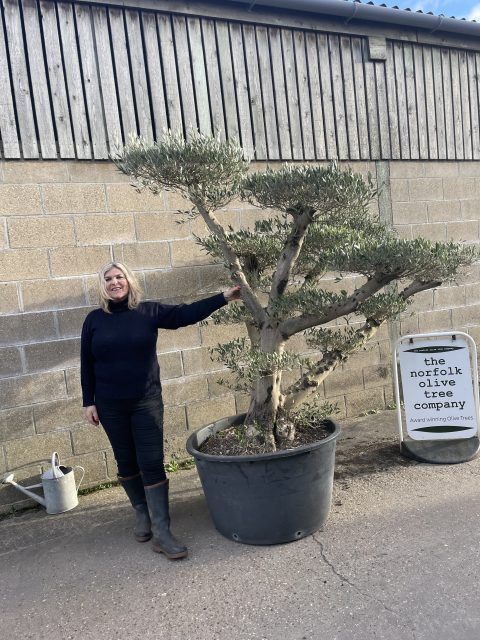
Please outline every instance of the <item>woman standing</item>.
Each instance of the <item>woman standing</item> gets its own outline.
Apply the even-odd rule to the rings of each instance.
[[[214,296],[189,304],[169,305],[153,302],[141,302],[141,289],[135,276],[125,265],[115,262],[104,265],[99,274],[100,308],[89,313],[83,325],[81,343],[81,378],[85,418],[92,425],[102,424],[111,444],[118,467],[118,477],[135,510],[136,518],[134,534],[138,541],[143,542],[153,537],[153,550],[172,559],[187,557],[187,549],[171,535],[168,499],[168,482],[164,468],[163,435],[163,406],[159,368],[156,352],[158,329],[175,329],[199,322],[227,303],[240,298],[240,287],[234,287]]]

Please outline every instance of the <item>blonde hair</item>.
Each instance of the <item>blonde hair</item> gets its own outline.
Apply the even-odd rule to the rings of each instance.
[[[108,294],[106,287],[105,274],[113,268],[119,269],[124,275],[129,285],[128,298],[128,309],[135,309],[141,301],[142,295],[142,291],[137,278],[133,272],[125,265],[119,262],[110,262],[103,266],[98,275],[99,294],[100,298],[99,302],[101,309],[107,313],[111,313],[109,306],[109,302],[111,299]]]

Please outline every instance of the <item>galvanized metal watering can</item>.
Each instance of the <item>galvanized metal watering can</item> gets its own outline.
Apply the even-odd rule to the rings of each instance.
[[[84,468],[78,465],[71,467],[60,465],[59,457],[57,452],[53,452],[51,462],[51,467],[41,475],[41,483],[25,487],[16,483],[13,479],[13,472],[4,477],[2,482],[13,486],[17,489],[45,507],[48,514],[56,514],[71,510],[78,505],[78,490],[83,479],[85,471]],[[81,469],[82,475],[78,485],[76,485],[74,474],[74,469]],[[30,490],[39,487],[43,488],[44,497],[43,498]]]

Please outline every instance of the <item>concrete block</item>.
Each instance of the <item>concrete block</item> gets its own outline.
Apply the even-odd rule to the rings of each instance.
[[[51,372],[10,378],[0,379],[0,409],[4,409],[23,406],[55,399],[59,399],[66,396],[66,388],[64,375],[62,371]]]
[[[73,246],[75,243],[75,236],[73,222],[70,217],[62,216],[49,217],[30,216],[28,217],[16,217],[8,219],[8,231],[11,248],[32,247],[40,247]]]
[[[117,472],[118,474],[117,465],[114,456],[113,451],[110,449],[103,453],[105,457],[105,461],[107,470],[107,474],[108,478],[115,480],[117,479]]]
[[[106,246],[90,247],[75,247],[52,249],[50,252],[51,272],[54,277],[75,276],[82,276],[88,274],[97,274],[101,267],[111,260],[110,248]]]
[[[228,395],[233,393],[230,387],[219,383],[220,379],[224,380],[232,385],[235,383],[235,378],[234,374],[229,371],[224,371],[211,374],[207,375],[208,387],[208,395],[211,397],[216,397]]]
[[[66,382],[67,394],[69,398],[78,398],[82,396],[80,373],[80,368],[70,368],[65,370],[65,376]]]
[[[85,469],[85,474],[80,486],[80,489],[93,484],[109,480],[104,452],[99,451],[82,455],[77,455],[61,460],[62,464],[70,466],[80,465]],[[74,472],[77,486],[81,479],[81,471],[77,469]],[[79,496],[79,503],[82,504],[82,496]]]
[[[11,215],[32,215],[42,213],[42,206],[39,186],[37,184],[25,185],[18,185],[2,184],[0,187],[0,215],[10,216]]]
[[[346,413],[347,417],[353,417],[358,416],[366,412],[385,408],[385,398],[383,388],[375,388],[349,394],[346,397]]]
[[[0,314],[10,314],[18,312],[20,308],[18,292],[16,283],[0,283]]]
[[[44,433],[52,431],[63,430],[80,423],[84,424],[83,411],[79,397],[72,399],[65,399],[33,405],[33,412],[36,433]]]
[[[57,451],[61,459],[66,458],[72,454],[70,435],[68,431],[37,435],[8,442],[4,445],[5,449],[8,468],[14,468],[33,463],[50,460],[53,452]]]
[[[417,178],[425,175],[425,167],[427,163],[420,161],[393,161],[389,163],[390,165],[390,175],[391,179],[408,178]]]
[[[3,166],[4,171],[3,182],[6,184],[26,184],[31,183],[34,185],[51,182],[67,182],[69,178],[66,164],[65,162],[49,161],[40,161],[5,162]]]
[[[14,440],[35,435],[32,407],[19,407],[0,411],[0,444],[10,440]]]
[[[423,333],[441,331],[447,331],[459,324],[455,321],[452,326],[452,310],[434,310],[434,311],[418,314],[419,332]],[[454,313],[459,310],[453,310]]]
[[[447,201],[439,201],[427,203],[428,216],[428,220],[430,223],[435,222],[441,222],[452,221],[461,219],[461,211],[460,202],[457,200],[449,200]]]
[[[447,224],[447,239],[456,242],[467,242],[478,241],[479,237],[479,222],[475,220],[476,221],[453,222]]]
[[[37,311],[59,309],[84,306],[86,303],[86,297],[82,278],[51,279],[31,282],[21,282],[21,287],[22,297],[25,311]]]
[[[7,347],[5,348],[0,348],[0,377],[9,377],[21,374],[23,370],[21,352],[19,348],[13,347]]]
[[[171,267],[170,252],[168,242],[143,242],[132,244],[122,244],[114,247],[114,256],[116,260],[128,265],[132,269],[165,269]]]
[[[0,250],[4,250],[9,248],[9,242],[7,234],[7,219],[5,218],[0,218]]]
[[[208,393],[208,384],[205,377],[194,377],[192,378],[184,378],[169,380],[162,383],[163,395],[165,406],[177,406],[204,399]]]
[[[184,197],[179,193],[175,191],[164,191],[165,201],[165,210],[173,211],[182,210],[190,210],[193,206],[189,199]]]
[[[165,460],[168,461],[172,459],[182,460],[188,457],[185,446],[189,433],[186,426],[186,416],[184,407],[169,407],[165,409],[164,424],[164,438]]]
[[[158,358],[160,367],[161,377],[162,380],[166,380],[180,377],[184,375],[182,362],[181,353],[177,351],[173,351],[167,353],[159,354]]]
[[[228,342],[238,337],[248,337],[247,331],[245,325],[214,325],[213,323],[209,323],[208,325],[200,327],[202,346],[207,347],[215,346],[220,343]],[[290,351],[290,340],[287,347]]]
[[[390,185],[391,195],[391,199],[393,203],[403,202],[407,202],[409,199],[408,179],[391,179]]]
[[[21,344],[36,341],[50,340],[56,338],[56,332],[54,316],[52,312],[42,312],[40,313],[29,313],[15,314],[0,316],[0,344],[6,345]]]
[[[25,355],[27,371],[31,373],[56,369],[63,369],[78,365],[80,356],[80,339],[66,339],[48,342],[31,344],[25,346]]]
[[[110,444],[105,432],[101,426],[95,426],[87,424],[74,426],[70,429],[73,443],[73,451],[75,455],[93,452],[110,448]]]
[[[92,245],[131,242],[135,241],[135,230],[133,214],[102,214],[100,215],[79,215],[75,216],[75,231],[78,245]]]
[[[469,303],[474,305],[480,302],[480,284],[477,282],[473,283],[465,284],[465,298]]]
[[[362,376],[357,369],[351,370],[344,368],[337,368],[324,380],[325,395],[326,399],[343,394],[355,392],[364,389],[363,379]]]
[[[213,260],[200,246],[190,239],[185,240],[175,240],[170,242],[171,259],[173,268],[195,265],[202,265],[212,263]]]
[[[0,514],[7,513],[14,511],[19,511],[39,504],[32,499],[28,498],[13,487],[7,485],[1,487],[0,494]],[[40,476],[42,469],[40,465],[30,465],[20,469],[15,469],[14,478],[15,481],[25,486],[40,483]],[[33,491],[41,495],[40,488]],[[2,471],[2,473],[7,470],[6,467]]]
[[[276,218],[278,215],[275,211],[269,210],[264,210],[257,208],[248,208],[248,204],[245,204],[245,208],[240,211],[240,228],[243,228],[253,230],[255,227],[255,223],[260,220],[267,220]]]
[[[360,370],[364,368],[362,367],[379,364],[381,363],[380,351],[375,339],[371,343],[367,343],[365,347],[351,356],[347,361],[344,366],[345,369],[355,369]]]
[[[218,371],[224,368],[223,364],[213,360],[208,349],[203,347],[195,349],[182,351],[183,363],[184,361],[185,376],[203,374],[207,372]]]
[[[116,166],[110,161],[84,162],[73,161],[69,162],[64,161],[60,164],[64,164],[68,172],[69,180],[74,183],[130,183],[131,178],[118,170]]]
[[[139,192],[129,184],[106,184],[106,192],[108,207],[108,211],[113,213],[120,212],[153,212],[166,211],[165,202],[163,192],[157,195],[146,189]]]
[[[443,200],[443,183],[441,178],[411,178],[409,181],[409,201],[420,201]]]
[[[476,179],[472,177],[462,177],[458,176],[456,177],[443,179],[443,191],[445,200],[454,200],[474,199],[478,198],[478,189]]]
[[[396,231],[399,238],[404,239],[412,239],[412,229],[412,225],[394,225]]]
[[[460,285],[449,287],[436,288],[433,293],[434,297],[434,308],[449,308],[463,306],[466,304],[466,291],[464,286]]]
[[[376,387],[384,387],[388,384],[391,384],[391,366],[386,364],[381,365],[377,365],[370,367],[363,367],[363,377],[365,389]]]
[[[42,190],[44,209],[45,213],[52,214],[50,213],[58,214],[65,213],[74,214],[101,213],[107,211],[106,204],[105,190],[103,185],[99,184],[76,184],[66,183],[62,184],[43,185]]]
[[[475,199],[465,200],[460,200],[461,212],[461,217],[465,220],[480,220],[480,199],[476,198]]]
[[[191,326],[180,328],[176,330],[159,330],[159,333],[157,343],[157,352],[161,353],[198,347],[201,345],[200,329],[198,325],[191,325]]]
[[[33,280],[45,278],[49,276],[49,272],[48,255],[46,250],[33,248],[35,249],[20,249],[0,251],[0,273],[3,281]]]
[[[81,308],[61,310],[57,312],[57,318],[59,335],[61,338],[76,337],[80,337],[83,323],[87,315],[92,309],[92,307]]]
[[[160,213],[135,213],[135,223],[138,241],[142,242],[149,241],[162,241],[187,238],[191,237],[191,233],[189,224],[178,224],[178,217],[171,213],[162,212]]]
[[[238,202],[239,206],[238,210],[232,210],[231,205],[225,210],[215,212],[215,217],[224,229],[233,228],[236,232],[242,227],[241,220],[241,213],[245,207],[245,203]],[[194,235],[202,238],[211,234],[204,220],[201,216],[197,216],[191,223],[191,230]]]
[[[199,289],[199,293],[204,294],[210,293],[213,294],[224,290],[232,286],[228,271],[227,271],[223,265],[215,264],[201,265],[196,269],[200,282]]]
[[[461,326],[465,327],[468,326],[480,325],[479,317],[480,319],[480,305],[476,304],[472,304],[464,307],[456,308],[451,310],[452,316],[452,328],[457,329]],[[447,330],[450,328],[449,326]]]
[[[164,302],[171,301],[175,299],[184,302],[198,298],[198,279],[195,270],[190,268],[167,271],[155,272],[148,272],[145,274],[146,290],[146,295],[149,299],[158,300]]]
[[[431,288],[430,290],[423,291],[417,294],[412,298],[411,297],[411,302],[408,307],[408,312],[425,311],[432,310],[434,306],[434,292]]]
[[[405,335],[414,334],[419,332],[419,325],[418,314],[409,314],[408,317],[405,317],[400,320],[399,331],[400,335]]]
[[[460,163],[453,161],[441,162],[429,161],[424,163],[424,171],[425,177],[451,177],[453,178],[459,175],[460,172],[463,176],[463,168],[466,163]]]
[[[418,222],[427,222],[427,202],[397,202],[393,204],[393,219],[395,224],[414,224]]]
[[[431,241],[438,241],[442,242],[446,241],[447,231],[447,225],[444,223],[428,223],[418,225],[414,224],[410,225],[411,233],[408,237],[412,239],[419,238],[424,238]]]
[[[236,410],[235,401],[233,396],[225,396],[223,397],[210,399],[202,402],[189,404],[186,408],[187,412],[187,422],[189,430],[195,430],[214,421],[221,419],[225,417],[235,415]]]

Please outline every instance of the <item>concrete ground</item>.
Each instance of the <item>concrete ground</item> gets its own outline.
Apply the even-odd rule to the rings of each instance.
[[[189,545],[190,557],[176,563],[152,552],[149,545],[136,543],[131,534],[131,510],[119,487],[82,497],[80,506],[66,514],[50,516],[42,508],[0,521],[0,636],[3,640],[61,638],[65,640],[138,640],[142,639],[189,640],[477,640],[480,636],[480,600],[478,584],[480,561],[480,459],[457,465],[440,466],[413,462],[399,456],[394,412],[382,412],[345,425],[338,445],[334,499],[329,519],[323,530],[301,541],[273,547],[244,546],[224,538],[213,528],[195,470],[171,475],[173,531]]]

